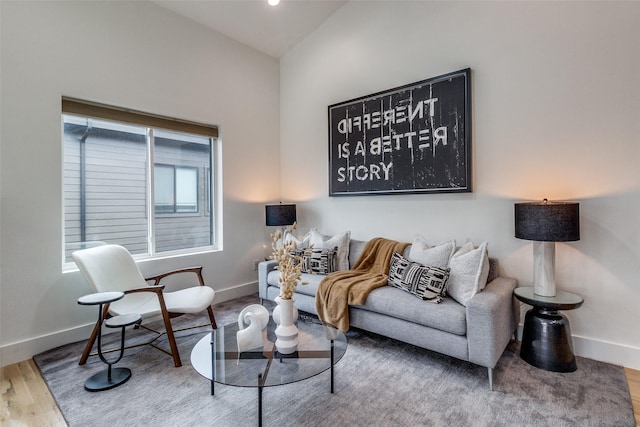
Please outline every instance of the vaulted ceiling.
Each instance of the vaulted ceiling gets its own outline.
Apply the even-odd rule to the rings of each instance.
[[[276,58],[280,58],[317,28],[339,9],[346,4],[348,0],[281,0],[277,6],[269,6],[266,0],[151,0],[155,3],[178,14],[217,31],[231,38]]]

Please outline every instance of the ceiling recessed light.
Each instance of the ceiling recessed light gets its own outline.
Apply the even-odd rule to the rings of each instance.
[[[268,4],[271,6],[275,6],[279,4],[280,0],[268,0]]]

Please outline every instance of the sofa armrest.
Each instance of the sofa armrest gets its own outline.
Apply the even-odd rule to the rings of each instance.
[[[466,308],[469,361],[493,369],[512,337],[516,327],[514,308],[513,291],[517,285],[517,280],[513,278],[498,277],[486,285],[484,290],[475,295],[469,302]]]
[[[277,261],[273,260],[259,262],[258,269],[259,298],[263,299],[267,299],[267,290],[268,286],[267,281],[267,277],[270,272],[276,269],[277,265]]]

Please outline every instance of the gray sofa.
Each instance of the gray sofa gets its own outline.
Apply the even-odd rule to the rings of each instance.
[[[485,289],[475,295],[465,307],[451,298],[444,298],[440,304],[420,300],[407,292],[391,286],[384,286],[371,292],[363,306],[349,306],[350,326],[362,329],[444,354],[488,368],[489,388],[493,390],[493,369],[513,336],[516,326],[512,293],[517,284],[516,279],[499,276],[498,261],[490,257],[490,271]],[[259,297],[263,300],[273,300],[279,295],[278,278],[280,273],[276,268],[276,261],[265,261],[259,264]],[[315,307],[315,294],[322,275],[303,274],[302,280],[309,284],[296,286],[295,305],[299,310],[317,315]],[[362,251],[366,242],[351,239],[348,262],[352,266]],[[408,257],[410,247],[403,254]]]

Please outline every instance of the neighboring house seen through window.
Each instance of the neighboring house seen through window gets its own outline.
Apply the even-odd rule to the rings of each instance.
[[[213,203],[215,199],[217,161],[217,128],[186,122],[186,126],[180,127],[181,122],[170,119],[158,122],[161,126],[149,126],[147,118],[156,116],[143,115],[139,117],[127,110],[114,110],[124,115],[122,121],[113,119],[112,108],[63,98],[64,180],[64,235],[65,247],[63,263],[73,268],[71,254],[74,250],[104,243],[113,243],[123,245],[136,257],[150,257],[172,253],[184,253],[220,246],[216,240],[216,215],[220,208]],[[140,125],[131,124],[141,117]],[[167,127],[176,124],[177,130]]]
[[[198,213],[198,178],[199,172],[198,168],[173,165],[165,165],[156,163],[154,168],[155,178],[155,182],[154,188],[155,194],[155,214]]]

